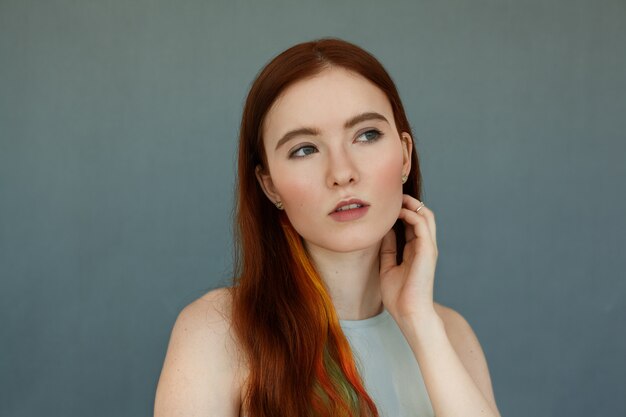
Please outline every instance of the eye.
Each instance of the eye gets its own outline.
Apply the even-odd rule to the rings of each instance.
[[[364,132],[357,137],[357,139],[360,138],[365,138],[362,140],[357,140],[360,142],[373,142],[377,140],[384,135],[383,134],[383,133],[377,129],[371,129]]]
[[[291,152],[290,151],[289,157],[292,158],[300,158],[305,157],[318,151],[317,150],[316,148],[310,145],[306,145],[298,148]]]

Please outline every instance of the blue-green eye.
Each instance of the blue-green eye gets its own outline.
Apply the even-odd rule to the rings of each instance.
[[[289,155],[290,158],[299,158],[307,156],[316,152],[317,152],[317,150],[314,146],[307,145],[296,149],[292,152]]]
[[[373,142],[380,138],[383,134],[382,132],[377,129],[371,129],[365,132],[364,132],[357,137],[359,138],[363,137],[364,139],[365,140],[360,140],[358,141],[365,142]]]

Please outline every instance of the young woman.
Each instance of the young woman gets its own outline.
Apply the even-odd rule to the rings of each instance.
[[[256,77],[245,103],[240,131],[236,219],[237,225],[236,278],[232,287],[213,290],[183,309],[175,323],[156,394],[155,416],[390,416],[499,416],[484,355],[473,330],[460,314],[433,301],[433,285],[438,254],[434,213],[420,201],[421,177],[411,130],[394,83],[378,61],[363,49],[339,39],[323,39],[295,45],[274,58]]]

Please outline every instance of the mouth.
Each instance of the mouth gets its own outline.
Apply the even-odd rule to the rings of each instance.
[[[343,201],[339,203],[331,213],[329,213],[330,217],[335,221],[340,222],[348,222],[355,221],[364,217],[367,213],[369,209],[369,205],[361,200],[351,199],[352,200]]]
[[[343,206],[335,210],[335,212],[343,211],[358,208],[363,207],[363,205],[354,203],[356,204],[352,204],[344,206]]]
[[[340,202],[330,214],[334,213],[343,212],[361,208],[366,207],[369,205],[367,203],[357,199],[352,199]]]

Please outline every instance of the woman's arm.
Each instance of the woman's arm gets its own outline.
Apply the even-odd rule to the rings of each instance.
[[[456,347],[464,354],[459,357],[446,331],[444,322],[434,310],[432,315],[423,317],[419,321],[415,320],[403,322],[400,327],[413,351],[420,367],[426,388],[437,417],[456,416],[500,416],[494,400],[490,382],[486,387],[486,381],[488,373],[486,365],[482,366],[485,360],[477,340],[468,343],[470,329],[464,329],[465,335],[456,335],[452,339],[466,339]],[[472,366],[467,367],[461,358]],[[460,325],[456,323],[451,326]]]
[[[433,286],[438,255],[435,217],[433,212],[418,200],[406,194],[398,218],[405,222],[405,244],[400,265],[396,264],[396,242],[394,229],[385,236],[381,244],[380,267],[381,293],[384,305],[396,321],[408,342],[417,360],[434,410],[437,417],[499,417],[492,390],[485,359],[477,339],[470,327],[460,314],[437,306],[433,299]],[[440,318],[438,311],[443,312]]]
[[[449,416],[491,416],[500,417],[493,392],[487,364],[480,344],[469,324],[460,314],[453,310],[435,303],[435,312],[429,316],[423,316],[421,320],[402,323],[400,327],[417,359],[435,413],[438,417]]]
[[[163,367],[157,387],[154,408],[154,417],[187,416],[218,416],[235,417],[239,416],[240,400],[240,393],[237,375],[239,370],[235,353],[236,347],[230,335],[228,319],[224,312],[229,294],[223,288],[212,291],[184,308],[179,315],[173,329]]]
[[[448,307],[435,303],[434,305],[437,313],[443,321],[447,336],[455,351],[465,368],[472,378],[484,396],[500,417],[496,403],[487,362],[478,339],[470,325],[460,313]]]

